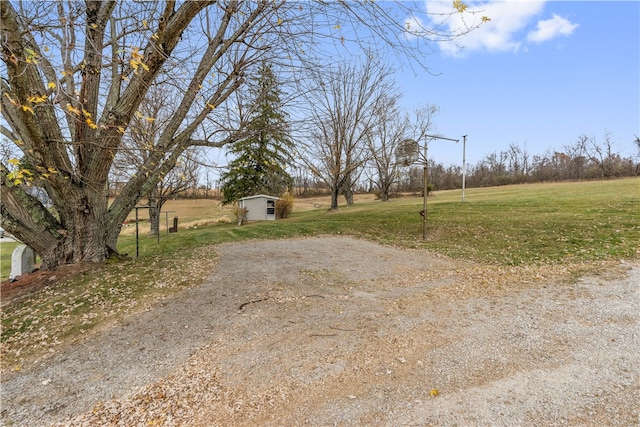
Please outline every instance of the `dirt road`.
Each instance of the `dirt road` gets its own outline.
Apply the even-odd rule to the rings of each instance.
[[[220,246],[218,260],[203,260],[203,268],[212,268],[211,278],[205,285],[183,292],[159,306],[105,329],[81,343],[59,352],[41,363],[2,378],[2,425],[176,425],[227,426],[250,425],[588,425],[627,426],[639,424],[640,380],[640,265],[626,263],[597,277],[568,280],[571,272],[529,267],[493,267],[448,260],[424,252],[403,250],[345,237],[253,242]]]

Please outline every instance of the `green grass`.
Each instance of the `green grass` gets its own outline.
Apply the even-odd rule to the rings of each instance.
[[[378,201],[360,204],[349,207],[341,206],[337,212],[318,210],[294,213],[291,218],[282,221],[254,223],[240,227],[233,224],[224,224],[181,231],[162,239],[159,246],[155,240],[140,236],[140,255],[191,251],[202,245],[258,238],[262,239],[331,234],[351,235],[402,247],[423,248],[452,257],[499,265],[544,264],[556,264],[637,257],[640,244],[640,179],[626,180],[528,185],[472,189],[466,191],[465,203],[461,202],[460,191],[439,192],[428,200],[427,239],[423,241],[421,220],[422,198],[399,198],[383,203]],[[119,250],[135,255],[135,237],[128,236],[120,239]]]
[[[378,201],[342,207],[335,213],[322,209],[293,213],[292,217],[283,221],[257,223],[239,227],[234,224],[221,224],[182,230],[176,234],[162,235],[160,243],[141,232],[139,239],[140,258],[162,256],[170,257],[176,253],[185,254],[201,246],[232,241],[332,234],[346,234],[404,247],[423,248],[449,256],[493,264],[507,265],[574,262],[636,257],[640,240],[640,179],[621,180],[527,185],[468,189],[463,204],[460,191],[438,192],[428,199],[427,240],[422,240],[421,218],[418,213],[422,208],[422,198],[402,198],[383,203]],[[9,276],[13,243],[0,243],[0,278],[5,280]],[[132,256],[136,255],[135,236],[121,236],[118,245],[119,250]]]
[[[290,219],[244,225],[222,224],[186,229],[161,237],[160,243],[141,232],[139,239],[139,258],[135,257],[136,247],[135,236],[121,236],[118,245],[119,252],[130,254],[128,259],[110,261],[87,273],[62,281],[2,310],[2,366],[18,370],[25,359],[51,350],[64,341],[72,339],[101,324],[112,321],[181,289],[197,285],[207,278],[217,244],[255,239],[274,239],[324,235],[349,235],[400,247],[421,248],[455,258],[469,260],[504,268],[508,266],[572,266],[626,259],[637,259],[640,254],[640,178],[609,181],[526,185],[466,190],[466,201],[462,204],[460,191],[439,192],[428,200],[428,219],[427,240],[422,239],[421,218],[422,198],[399,198],[386,202],[372,201],[349,207],[342,205],[336,213],[320,209],[295,212]],[[11,252],[16,244],[1,243],[2,273],[10,271]]]
[[[15,248],[18,244],[13,242],[0,242],[0,280],[4,280],[8,278],[10,274],[11,268],[11,261],[12,253]]]

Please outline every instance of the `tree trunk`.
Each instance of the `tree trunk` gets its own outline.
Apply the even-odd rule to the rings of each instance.
[[[163,206],[166,201],[166,199],[162,197],[156,198],[154,197],[150,197],[149,202],[149,206],[153,206],[149,209],[150,231],[149,236],[157,236],[160,232],[160,228],[161,210]]]
[[[343,194],[345,198],[347,205],[350,206],[354,205],[354,195],[353,191],[351,187],[347,188],[346,187],[343,191]]]
[[[149,208],[149,213],[150,229],[149,236],[153,237],[159,235],[159,231],[160,209],[156,201],[152,202],[151,203],[151,199],[148,205],[153,206]]]
[[[331,189],[331,205],[330,209],[333,210],[338,210],[338,206],[339,190],[337,186],[333,186]]]
[[[65,264],[85,262],[102,262],[108,257],[110,253],[115,252],[115,247],[109,248],[105,242],[106,228],[106,217],[107,199],[101,194],[79,191],[69,193],[63,218],[65,227],[54,230],[48,230],[51,234],[59,236],[56,240],[42,239],[42,246],[38,243],[40,239],[34,238],[23,240],[31,242],[34,250],[42,260],[41,270],[51,270]]]

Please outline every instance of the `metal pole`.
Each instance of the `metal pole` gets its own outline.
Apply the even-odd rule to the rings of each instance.
[[[428,182],[428,159],[427,152],[428,144],[430,139],[439,139],[452,141],[457,143],[460,140],[436,135],[423,135],[426,139],[424,149],[424,167],[423,174],[424,172],[423,180],[424,184],[423,195],[423,209],[424,213],[423,220],[423,240],[427,240],[427,204]]]
[[[423,233],[423,240],[427,240],[427,205],[428,183],[428,165],[427,148],[428,142],[425,142],[424,153],[425,160],[424,158],[423,177],[423,209],[424,213],[423,218],[423,225],[422,229]]]
[[[138,225],[138,209],[136,206],[135,210],[136,214],[135,213],[136,225],[136,259],[139,255],[139,245],[138,230],[139,232]]]
[[[467,135],[463,135],[463,162],[462,169],[463,167],[462,184],[462,202],[466,201],[465,200],[465,188],[466,168],[466,141]]]

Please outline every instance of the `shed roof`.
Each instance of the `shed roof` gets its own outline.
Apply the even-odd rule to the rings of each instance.
[[[251,196],[249,196],[238,199],[241,200],[247,200],[251,199],[264,198],[274,200],[280,200],[280,198],[278,197],[261,194],[257,195]]]

